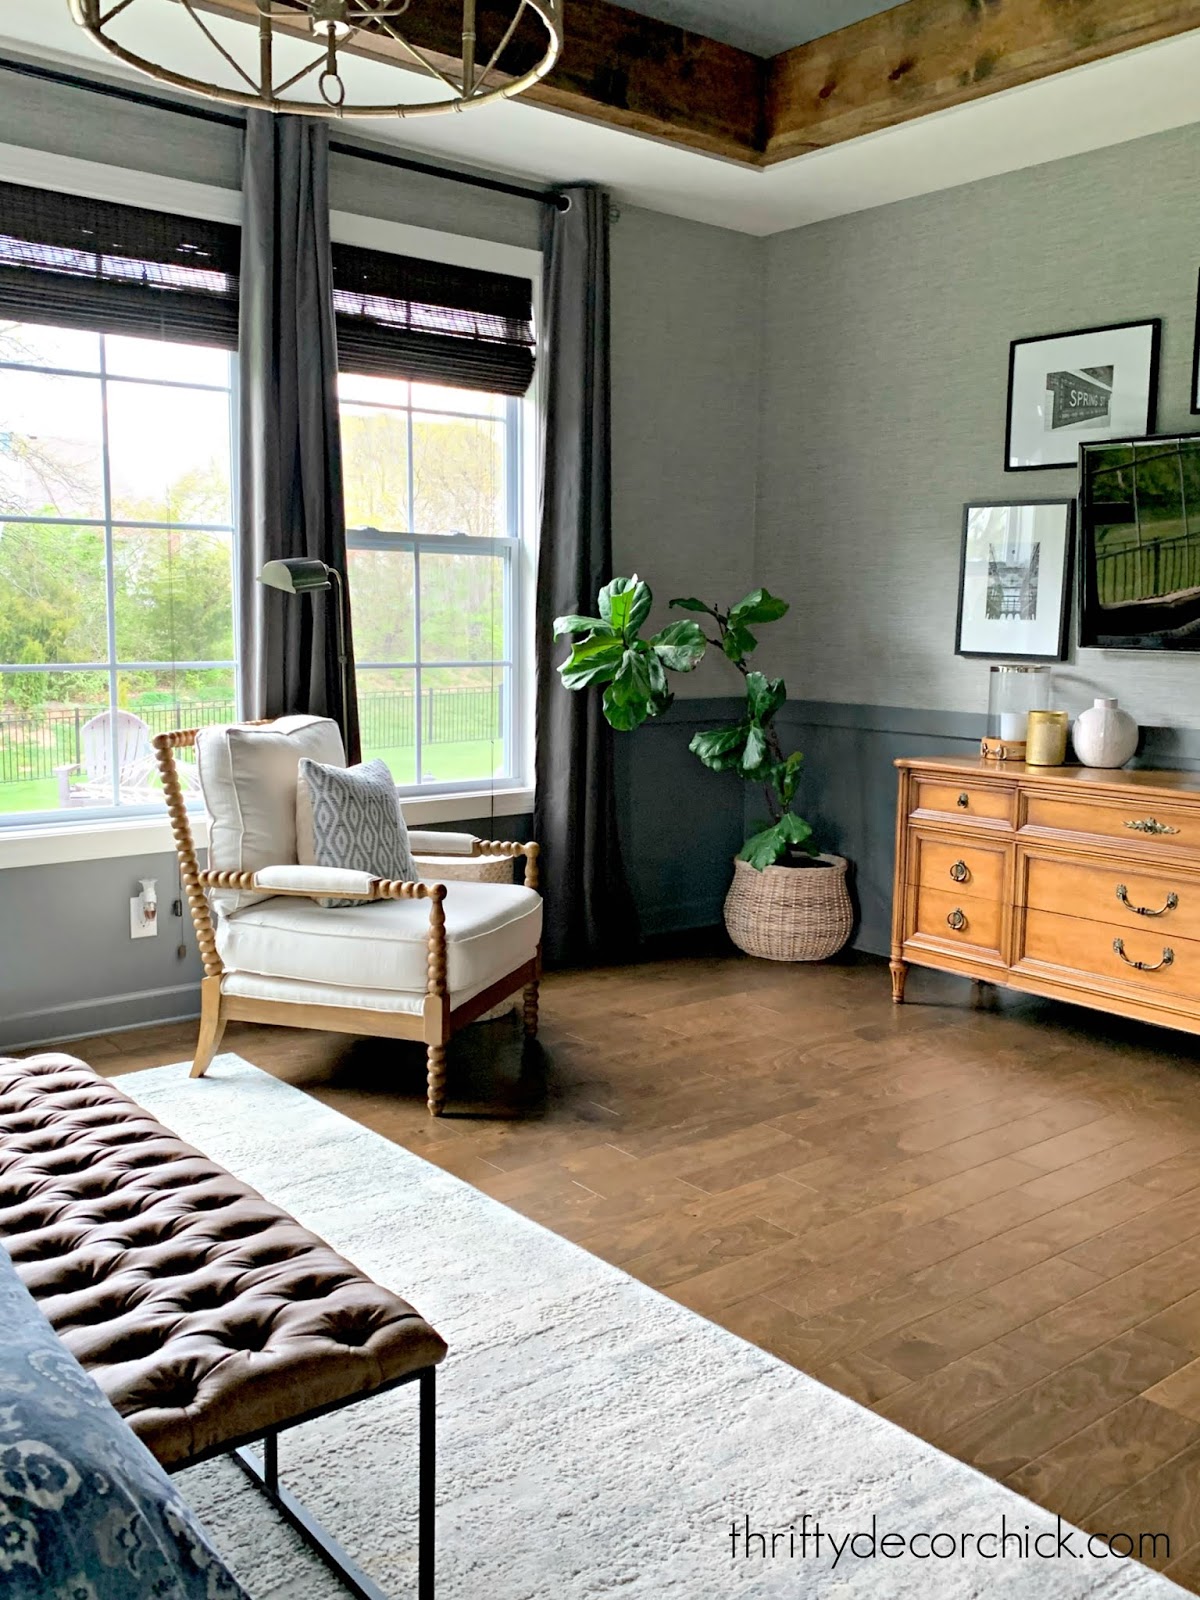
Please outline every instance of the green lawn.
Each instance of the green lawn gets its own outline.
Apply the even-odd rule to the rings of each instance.
[[[427,746],[425,781],[441,783],[482,778],[493,774],[501,757],[501,745],[486,740],[455,744]],[[59,810],[58,785],[56,778],[0,784],[0,816],[22,812],[54,812]],[[383,750],[368,749],[364,751],[364,760],[380,758],[386,761],[398,785],[415,783],[415,749],[410,746]]]

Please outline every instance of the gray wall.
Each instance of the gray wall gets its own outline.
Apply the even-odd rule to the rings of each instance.
[[[766,248],[766,342],[758,534],[758,577],[796,603],[791,618],[774,632],[771,664],[786,672],[793,693],[840,702],[974,712],[986,704],[987,664],[953,656],[962,505],[967,499],[1070,497],[1074,471],[1008,473],[1003,470],[1008,350],[1012,338],[1158,316],[1164,319],[1159,428],[1193,432],[1189,395],[1200,242],[1195,196],[1200,160],[1200,125],[773,237]],[[1073,709],[1098,693],[1114,693],[1143,724],[1200,726],[1200,678],[1195,661],[1083,650],[1064,675]]]

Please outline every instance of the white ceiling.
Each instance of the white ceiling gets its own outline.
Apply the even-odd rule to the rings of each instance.
[[[900,0],[804,0],[620,0],[624,7],[695,31],[766,57],[832,32],[897,4]]]
[[[357,131],[420,155],[543,182],[593,181],[607,186],[618,201],[761,236],[1110,145],[1196,121],[1200,107],[1200,32],[1193,32],[763,170],[747,168],[515,101],[453,116],[356,124]],[[113,66],[70,21],[66,0],[0,0],[0,46],[81,67]],[[147,49],[175,50],[177,60],[196,62],[194,27],[181,6],[163,0],[145,37]],[[356,62],[371,97],[384,100],[422,92],[420,78],[378,63]]]

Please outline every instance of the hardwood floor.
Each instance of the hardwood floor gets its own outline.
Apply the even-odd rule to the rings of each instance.
[[[544,990],[542,1045],[522,1065],[516,1025],[481,1024],[450,1047],[450,1115],[435,1123],[425,1115],[423,1053],[413,1046],[244,1026],[231,1026],[224,1045],[1089,1530],[1169,1533],[1171,1575],[1200,1593],[1200,1041],[914,970],[905,1007],[892,1008],[886,965],[866,958],[820,967],[784,967],[716,954],[549,977]],[[195,1036],[191,1025],[105,1036],[65,1047],[110,1075],[185,1057]]]

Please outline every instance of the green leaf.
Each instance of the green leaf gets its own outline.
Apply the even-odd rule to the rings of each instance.
[[[612,628],[603,619],[572,614],[556,618],[553,625],[553,637],[557,639],[568,634],[594,632],[611,637],[615,636]]]
[[[746,729],[744,724],[695,734],[689,745],[689,750],[699,758],[710,769],[718,772],[728,770],[739,765],[746,738]]]
[[[631,578],[617,578],[599,591],[599,607],[602,619],[618,632],[626,636],[636,633],[651,612],[653,601],[652,593],[648,585],[635,576]]]
[[[740,853],[741,859],[747,862],[758,871],[776,864],[787,851],[788,843],[781,830],[780,825],[776,824],[752,836],[746,843]]]
[[[726,656],[735,663],[739,662],[757,646],[758,640],[748,629],[738,624],[731,623],[726,630],[722,641]]]
[[[677,672],[690,672],[697,666],[705,654],[707,642],[700,626],[692,621],[681,620],[671,623],[649,641],[665,667]]]
[[[751,837],[741,851],[741,858],[757,870],[776,864],[786,856],[790,848],[799,847],[812,856],[818,854],[816,847],[810,843],[813,831],[809,824],[791,812],[786,812],[779,822]]]
[[[733,607],[730,613],[730,622],[739,625],[752,625],[778,620],[790,610],[789,603],[773,595],[763,587],[754,591]]]
[[[743,776],[753,779],[758,777],[768,754],[766,737],[762,727],[757,724],[751,724],[748,728],[744,750],[740,763],[740,770]]]
[[[763,673],[751,672],[746,677],[747,703],[750,716],[759,723],[766,724],[782,706],[786,698],[786,687],[782,679],[768,680]]]
[[[646,703],[653,693],[649,665],[651,654],[644,645],[641,650],[626,649],[612,685],[614,699],[620,704],[630,706]]]
[[[615,684],[611,684],[604,690],[603,707],[605,717],[613,728],[618,731],[632,731],[641,725],[649,716],[649,705],[646,699],[629,701],[619,697]]]
[[[790,808],[798,787],[801,769],[804,759],[803,753],[793,752],[778,768],[773,780],[785,808]]]
[[[670,608],[676,608],[715,616],[713,609],[697,599],[693,598],[674,598],[669,603]]]
[[[645,659],[651,694],[656,699],[669,695],[665,667],[660,653],[654,649],[647,649]]]
[[[571,690],[580,690],[595,684],[611,682],[623,662],[624,650],[620,640],[610,636],[606,637],[595,636],[576,642],[569,657],[558,669],[564,685]]]

